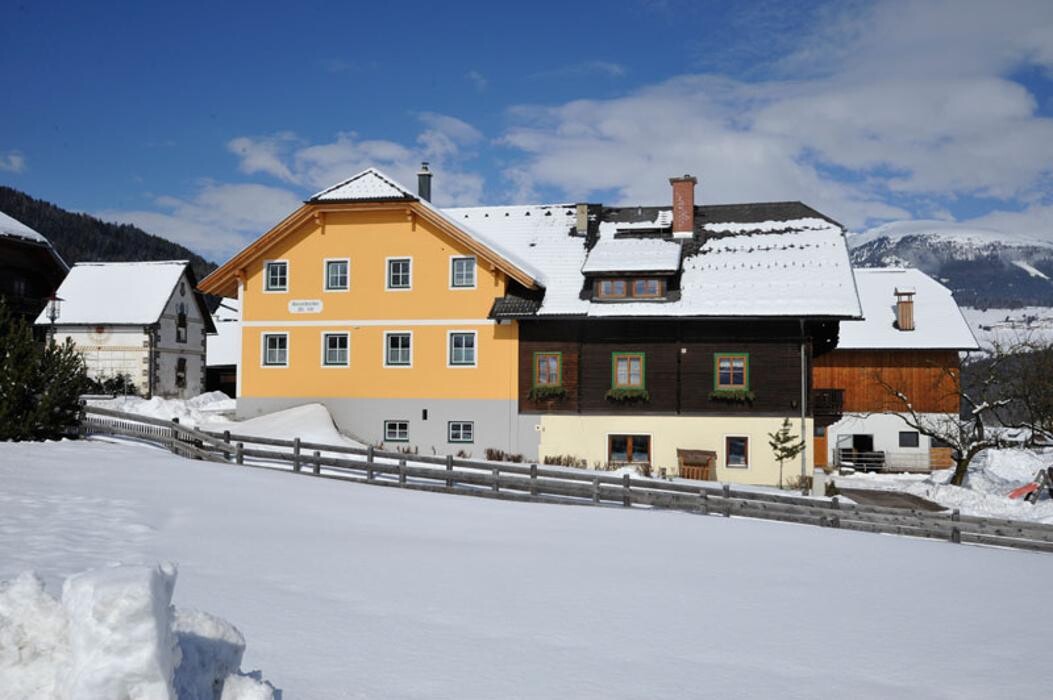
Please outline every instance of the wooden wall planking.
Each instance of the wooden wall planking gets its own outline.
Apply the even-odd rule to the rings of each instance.
[[[958,394],[960,361],[957,352],[913,350],[893,351],[860,350],[836,350],[816,359],[813,368],[813,384],[816,389],[844,389],[844,412],[857,412],[902,410],[902,404],[882,385],[882,381],[903,392],[919,412],[958,413],[960,400]]]

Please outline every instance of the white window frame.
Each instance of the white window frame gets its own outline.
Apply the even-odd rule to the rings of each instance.
[[[752,465],[751,453],[752,451],[752,436],[736,433],[732,434],[724,434],[721,447],[723,454],[723,464],[724,468],[738,470],[749,470]],[[729,438],[741,438],[746,440],[746,465],[732,465],[729,463],[727,449],[727,442]]]
[[[413,331],[409,330],[392,330],[384,332],[383,336],[382,357],[384,367],[401,369],[404,368],[411,368],[413,365],[413,350],[414,346]],[[408,335],[410,344],[409,349],[409,362],[406,364],[390,364],[388,361],[388,338],[393,335]]]
[[[478,264],[476,256],[472,255],[451,255],[449,269],[449,290],[472,290],[477,289],[478,283],[478,276],[477,272]],[[471,260],[472,280],[472,285],[455,285],[455,267],[456,261]]]
[[[291,265],[287,259],[273,259],[263,261],[263,270],[262,291],[266,294],[284,294],[289,292],[291,273]],[[281,289],[268,289],[269,271],[269,266],[274,263],[284,263],[286,272],[285,286]]]
[[[474,421],[467,421],[459,420],[457,421],[448,421],[447,430],[447,442],[453,444],[469,444],[474,443]],[[461,426],[461,439],[454,439],[453,434],[453,429],[454,425]],[[463,439],[464,431],[464,426],[469,426],[470,439]]]
[[[448,330],[446,335],[447,363],[447,368],[473,368],[478,367],[479,361],[479,352],[478,331],[472,330]],[[474,354],[472,363],[453,363],[452,358],[453,353],[452,338],[455,335],[473,335],[473,346]]]
[[[413,256],[391,256],[385,258],[385,263],[384,282],[386,291],[399,292],[411,291],[413,287]],[[407,261],[409,268],[409,284],[405,287],[391,287],[391,263],[394,261]]]
[[[260,363],[262,368],[285,368],[289,367],[290,361],[290,353],[291,349],[290,345],[288,332],[265,332],[260,334],[261,354]],[[266,362],[267,356],[267,340],[271,337],[285,337],[285,347],[286,355],[284,364],[272,364]]]
[[[404,419],[384,419],[383,430],[384,442],[409,442],[409,421]],[[405,424],[405,437],[399,438],[397,437],[393,438],[389,437],[389,426],[394,424]]]
[[[346,331],[332,330],[322,331],[320,335],[321,339],[321,366],[324,368],[345,368],[350,366],[351,351],[350,340],[350,333]],[[328,363],[328,338],[331,336],[345,336],[347,343],[347,359],[345,363],[339,364]]]
[[[351,275],[350,258],[325,258],[323,261],[323,291],[327,293],[342,293],[350,291]],[[330,263],[336,263],[341,261],[347,265],[346,272],[347,285],[343,288],[333,288],[329,286],[329,276],[328,272]]]

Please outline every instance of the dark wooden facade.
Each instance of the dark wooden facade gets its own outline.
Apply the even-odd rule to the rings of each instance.
[[[14,313],[32,323],[64,278],[67,270],[47,245],[14,237],[0,236],[0,295]]]
[[[794,416],[800,413],[801,383],[801,331],[797,321],[591,320],[539,320],[520,323],[519,364],[519,407],[521,413],[643,414],[694,415]],[[612,353],[645,352],[644,378],[648,401],[616,402],[605,397],[612,384]],[[724,353],[745,353],[749,355],[749,390],[754,396],[749,402],[712,398],[715,387],[715,355]],[[534,354],[538,353],[561,352],[563,398],[536,401],[529,398],[534,382]],[[807,324],[805,330],[806,376],[810,379],[813,346],[827,347],[828,341],[813,343],[813,334],[831,336],[831,324]]]

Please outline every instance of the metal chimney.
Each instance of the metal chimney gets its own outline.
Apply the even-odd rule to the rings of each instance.
[[[431,187],[432,173],[430,172],[428,162],[425,161],[421,163],[421,170],[417,173],[418,185],[418,195],[420,199],[430,202],[431,198]]]

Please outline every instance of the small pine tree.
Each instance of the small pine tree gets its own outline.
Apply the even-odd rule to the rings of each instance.
[[[61,346],[50,339],[43,344],[34,339],[31,326],[23,319],[11,314],[0,298],[0,440],[41,440],[62,438],[77,421],[79,412],[79,397],[88,387],[86,368],[82,357],[68,338]]]
[[[785,417],[779,431],[769,434],[769,444],[773,451],[774,456],[779,464],[779,487],[783,488],[783,468],[784,462],[792,460],[800,455],[805,446],[805,441],[792,434],[790,419]]]

